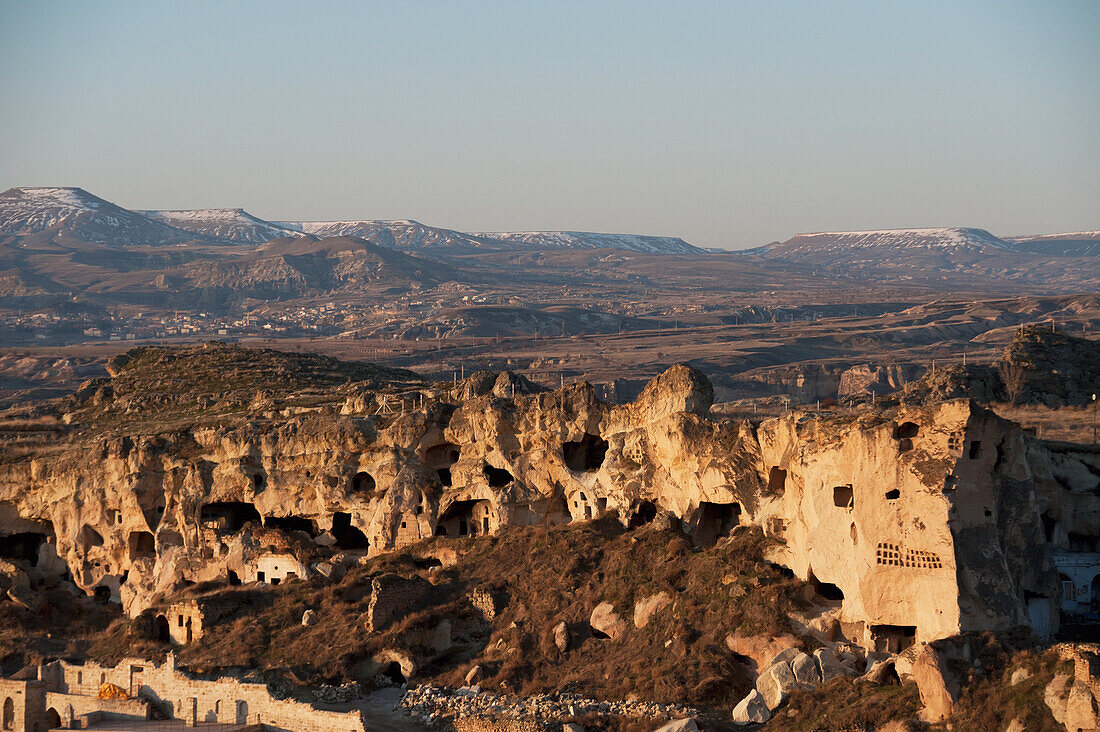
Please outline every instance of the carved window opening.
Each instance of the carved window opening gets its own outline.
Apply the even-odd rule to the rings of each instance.
[[[929,551],[904,548],[899,544],[888,542],[879,542],[876,548],[876,565],[923,569],[941,569],[943,564],[940,558],[936,553]]]
[[[833,496],[834,506],[850,510],[854,508],[854,492],[852,484],[833,487]]]
[[[769,494],[782,495],[785,490],[785,483],[787,475],[787,471],[778,467],[772,467],[769,472],[767,490]]]
[[[428,468],[435,470],[438,481],[443,487],[450,487],[452,483],[451,467],[460,459],[460,448],[450,443],[443,443],[427,449],[424,455],[424,462]]]
[[[900,489],[892,489],[885,494],[885,498],[892,501],[900,498]]]
[[[252,475],[253,490],[257,493],[262,492],[266,487],[266,477],[261,473],[256,473]]]
[[[437,522],[437,535],[462,537],[484,533],[489,533],[491,528],[490,519],[491,508],[489,502],[484,500],[465,500],[453,502],[444,512]]]
[[[237,573],[232,570],[228,570],[227,575],[227,581],[230,586],[237,586],[241,585],[241,581]]]
[[[128,539],[129,555],[131,560],[139,558],[152,558],[156,556],[155,538],[151,533],[143,531],[131,532]]]
[[[8,698],[4,701],[3,708],[2,721],[4,730],[14,730],[14,726],[15,710],[13,698]]]
[[[968,454],[969,459],[978,459],[981,454],[981,446],[982,444],[980,440],[973,440],[970,444]]]
[[[596,435],[586,433],[581,440],[564,442],[562,446],[562,454],[567,467],[574,472],[589,472],[599,470],[605,461],[609,445],[607,441]]]

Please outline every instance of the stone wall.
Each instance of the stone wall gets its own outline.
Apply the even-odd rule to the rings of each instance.
[[[373,579],[371,585],[371,597],[366,616],[366,629],[370,632],[379,632],[389,625],[395,617],[406,614],[415,609],[423,600],[432,587],[430,583],[419,578],[404,578],[395,574],[385,574]]]
[[[155,705],[173,718],[203,722],[215,722],[264,724],[266,728],[275,732],[365,732],[365,722],[359,712],[340,713],[319,710],[298,701],[274,699],[264,684],[243,682],[231,677],[224,677],[215,681],[195,680],[176,670],[173,656],[169,655],[168,660],[162,665],[136,659],[126,659],[112,668],[92,663],[77,665],[59,661],[42,668],[42,677],[53,693],[66,699],[75,694],[85,699],[89,711],[111,709],[117,702],[103,702],[79,692],[88,688],[82,680],[100,677]]]

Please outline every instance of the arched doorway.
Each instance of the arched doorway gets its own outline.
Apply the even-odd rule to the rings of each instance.
[[[4,701],[2,715],[2,730],[14,730],[14,718],[15,714],[14,705],[14,701],[10,698],[8,698]]]
[[[239,700],[237,703],[237,715],[236,723],[241,724],[246,724],[248,720],[248,706],[247,702],[243,700]]]
[[[169,622],[164,614],[158,614],[155,620],[155,635],[156,639],[162,642],[171,642]]]
[[[62,724],[60,714],[55,709],[51,708],[46,711],[46,723],[47,729],[58,729],[62,728]]]
[[[1100,573],[1099,573],[1092,578],[1090,585],[1090,603],[1093,609],[1100,607]]]

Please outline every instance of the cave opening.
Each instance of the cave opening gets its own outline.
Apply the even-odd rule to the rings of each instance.
[[[227,570],[227,581],[230,586],[241,586],[241,581],[238,574],[232,570]]]
[[[39,547],[48,540],[48,534],[35,532],[19,532],[0,537],[0,556],[6,559],[27,562],[33,565],[37,562]]]
[[[816,594],[826,600],[833,602],[844,601],[844,596],[843,591],[836,585],[832,583],[823,582],[817,578],[811,570],[809,580]]]
[[[737,503],[699,502],[699,514],[694,535],[696,545],[702,547],[714,546],[720,538],[729,534],[740,522],[741,506]]]
[[[371,495],[375,490],[376,486],[376,482],[373,476],[369,473],[364,471],[359,471],[353,477],[351,483],[351,492],[357,494],[364,494]]]
[[[651,522],[655,519],[657,512],[656,505],[650,501],[641,501],[633,511],[628,522],[628,529],[636,529]]]
[[[427,467],[435,471],[439,483],[445,487],[450,487],[452,483],[451,467],[460,459],[460,447],[450,443],[441,443],[426,450],[424,454],[424,462]]]
[[[501,488],[505,487],[515,479],[508,470],[494,467],[486,462],[483,468],[483,472],[488,481],[490,487],[497,488]]]
[[[333,520],[331,532],[336,541],[336,546],[341,549],[351,550],[368,549],[369,542],[365,534],[358,528],[352,525],[351,514],[343,512],[335,512],[333,516]]]
[[[770,468],[768,479],[767,492],[774,495],[783,495],[785,488],[785,483],[787,475],[787,471],[776,466]]]
[[[265,490],[266,486],[266,477],[263,473],[257,472],[252,475],[252,479],[253,489],[255,493],[259,493]]]
[[[155,539],[152,533],[144,531],[136,531],[130,533],[128,539],[129,556],[131,560],[142,558],[151,558],[156,556]]]
[[[396,685],[401,685],[405,684],[407,680],[402,670],[399,662],[394,661],[386,665],[381,674],[389,679]]]
[[[487,500],[463,500],[452,502],[440,517],[437,526],[436,535],[462,537],[489,533],[491,528],[490,522],[491,506]]]
[[[899,453],[907,452],[913,448],[913,440],[919,433],[919,426],[913,422],[905,422],[898,425],[893,432],[893,438],[898,441],[898,449]]]
[[[223,534],[232,534],[241,530],[247,523],[252,522],[262,525],[262,518],[252,503],[238,502],[211,502],[203,505],[200,511],[200,520],[203,525],[214,529]]]
[[[854,508],[854,492],[852,484],[833,487],[833,496],[834,506],[850,510]]]
[[[597,435],[586,433],[581,440],[564,442],[562,446],[563,459],[569,469],[574,472],[589,472],[599,470],[604,463],[609,446],[608,442]]]
[[[876,652],[896,654],[905,650],[915,643],[916,631],[916,626],[906,626],[881,624],[883,625],[871,625],[870,630]]]
[[[885,494],[885,498],[892,501],[900,498],[900,490],[895,488],[889,491]]]
[[[109,586],[101,585],[95,587],[93,591],[93,596],[95,600],[102,604],[106,604],[110,602],[112,598],[112,592]]]
[[[81,542],[87,547],[104,546],[104,540],[101,534],[89,525],[84,524],[81,531]]]
[[[314,538],[318,533],[316,525],[314,521],[304,517],[291,515],[289,516],[270,516],[266,517],[264,523],[265,527],[277,529],[287,532],[299,531],[304,532]]]

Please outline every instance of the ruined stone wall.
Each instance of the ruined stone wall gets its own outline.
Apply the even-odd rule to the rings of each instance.
[[[371,632],[381,631],[397,616],[407,614],[421,603],[432,587],[430,583],[419,578],[404,578],[395,574],[387,574],[373,579],[371,583],[371,596],[366,616],[366,629]]]
[[[78,676],[97,677],[102,674],[107,681],[151,701],[174,718],[185,720],[193,716],[200,722],[260,723],[273,730],[291,732],[308,732],[324,730],[334,732],[365,732],[366,724],[358,712],[343,713],[320,710],[293,700],[281,700],[273,698],[265,685],[242,682],[230,677],[223,677],[215,681],[193,679],[176,670],[173,656],[169,655],[168,660],[160,665],[137,659],[125,659],[113,668],[91,663],[80,665],[58,662],[43,668],[43,674],[53,691],[62,695],[75,694]],[[90,711],[97,708],[97,700],[90,696],[85,698]]]

